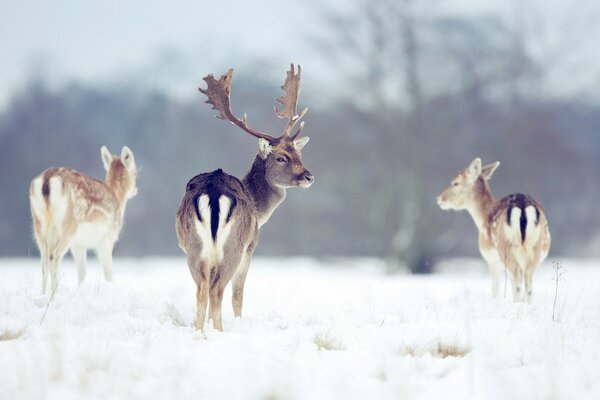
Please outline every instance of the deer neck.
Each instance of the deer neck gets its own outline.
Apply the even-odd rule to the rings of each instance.
[[[118,211],[119,221],[122,221],[124,214],[128,198],[127,195],[127,189],[124,187],[123,182],[113,176],[108,176],[105,182],[108,187],[114,194],[116,199],[116,203]]]
[[[473,200],[467,209],[477,227],[480,232],[488,232],[489,216],[493,212],[495,201],[491,191],[487,182],[484,178],[479,177],[475,185],[473,196]]]
[[[252,196],[257,213],[259,227],[263,225],[269,218],[275,209],[282,203],[286,196],[286,189],[281,187],[271,185],[266,178],[266,162],[261,157],[257,155],[249,171],[243,179],[243,184]]]

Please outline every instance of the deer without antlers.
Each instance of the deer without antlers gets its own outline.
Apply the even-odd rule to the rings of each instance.
[[[112,280],[112,251],[121,229],[127,200],[137,194],[136,181],[137,171],[132,151],[126,146],[122,148],[121,156],[113,156],[104,145],[100,150],[106,174],[106,181],[101,181],[68,168],[49,168],[32,180],[30,190],[30,204],[36,242],[40,251],[42,268],[42,293],[46,291],[48,274],[50,273],[52,288],[57,286],[58,267],[66,252],[70,249],[78,269],[79,284],[84,281],[87,250],[91,248],[95,249],[107,281]]]
[[[523,298],[522,284],[524,281],[528,303],[532,303],[532,277],[539,264],[547,257],[551,243],[551,239],[545,214],[541,206],[533,197],[521,193],[509,195],[496,202],[487,182],[500,164],[499,161],[482,167],[481,158],[476,158],[452,180],[450,185],[437,199],[438,204],[442,209],[467,210],[472,217],[479,231],[479,248],[490,269],[493,296],[497,297],[500,274],[505,267],[510,275],[513,287],[513,301],[519,301]]]
[[[203,78],[208,88],[199,90],[209,98],[206,102],[219,112],[217,118],[229,121],[259,139],[258,152],[249,171],[242,180],[225,173],[220,169],[195,176],[189,181],[176,217],[176,229],[179,245],[186,255],[188,267],[197,286],[197,309],[196,328],[203,331],[207,306],[210,301],[209,317],[213,319],[213,327],[218,330],[223,331],[221,312],[223,292],[226,285],[233,279],[232,302],[235,317],[241,317],[242,311],[244,285],[251,258],[257,243],[259,228],[265,224],[275,209],[282,203],[286,196],[286,189],[292,187],[310,187],[315,177],[303,166],[300,150],[310,141],[308,137],[298,138],[305,123],[301,122],[296,132],[292,136],[291,132],[307,111],[297,114],[296,108],[300,89],[301,69],[296,73],[292,64],[282,88],[286,94],[276,101],[284,107],[275,110],[277,117],[289,119],[282,136],[275,137],[248,127],[246,114],[241,120],[232,113],[230,102],[230,93],[233,70],[231,69],[217,81],[211,74]]]

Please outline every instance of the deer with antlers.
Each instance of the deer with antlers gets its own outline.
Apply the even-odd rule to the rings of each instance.
[[[293,129],[309,109],[297,114],[297,103],[300,90],[301,67],[296,74],[292,64],[282,88],[286,94],[276,100],[283,108],[275,110],[277,116],[289,120],[282,135],[277,137],[249,128],[246,114],[241,120],[232,113],[230,102],[230,93],[233,68],[217,81],[211,74],[203,78],[207,85],[206,89],[198,89],[208,97],[207,103],[218,112],[217,118],[229,121],[251,135],[258,138],[258,152],[249,171],[242,180],[225,173],[220,169],[193,177],[187,184],[186,191],[176,215],[176,229],[179,245],[186,255],[188,267],[197,287],[196,296],[197,304],[196,329],[204,330],[207,306],[215,329],[222,331],[223,327],[221,314],[223,293],[227,284],[232,280],[232,304],[235,317],[241,317],[245,282],[251,258],[257,244],[259,228],[266,223],[273,212],[285,200],[287,188],[296,187],[308,188],[314,181],[313,175],[304,167],[300,151],[310,141],[308,137],[298,138],[305,122],[301,122],[296,132],[292,134]]]
[[[528,304],[532,303],[532,281],[533,275],[540,263],[547,257],[551,242],[547,219],[541,206],[532,196],[518,193],[507,196],[496,202],[491,192],[488,181],[501,163],[497,162],[482,167],[481,158],[476,158],[452,180],[450,185],[437,199],[438,205],[445,210],[467,210],[473,219],[479,231],[479,251],[488,264],[491,276],[492,294],[497,298],[500,273],[505,267],[511,278],[513,290],[513,302],[521,301],[523,296],[522,286],[524,282]]]

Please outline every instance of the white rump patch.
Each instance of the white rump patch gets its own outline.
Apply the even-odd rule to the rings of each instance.
[[[63,180],[58,176],[54,176],[49,179],[49,186],[50,194],[49,198],[51,217],[52,222],[60,233],[62,233],[62,222],[66,217],[68,205],[68,199],[63,190]]]
[[[32,191],[30,197],[31,206],[33,211],[38,219],[42,224],[45,231],[45,227],[48,221],[46,221],[46,207],[42,192],[43,180],[41,176],[34,179],[32,183]]]
[[[215,248],[218,260],[222,260],[224,256],[224,246],[229,236],[233,222],[233,217],[227,224],[227,217],[229,213],[232,201],[228,196],[221,195],[219,199],[219,227],[217,233],[217,239],[215,244]]]
[[[222,260],[224,256],[224,246],[229,236],[233,222],[233,218],[227,223],[227,217],[229,213],[232,201],[229,197],[222,195],[219,198],[219,215],[216,241],[213,241],[211,229],[211,215],[212,211],[209,202],[210,200],[208,195],[204,194],[199,197],[197,205],[202,221],[196,219],[195,223],[196,231],[202,242],[202,248],[200,257],[205,260],[218,261]]]
[[[522,214],[521,209],[517,207],[513,207],[510,214],[510,226],[506,225],[506,235],[509,240],[514,244],[521,243],[520,219]]]
[[[195,223],[196,231],[203,244],[200,257],[204,259],[210,258],[212,251],[211,222],[210,217],[211,211],[209,203],[209,196],[205,194],[198,198],[197,208],[203,221],[196,218]]]
[[[529,206],[524,210],[527,218],[526,235],[526,243],[533,245],[537,243],[539,239],[541,231],[539,224],[537,220],[537,212],[535,206]]]

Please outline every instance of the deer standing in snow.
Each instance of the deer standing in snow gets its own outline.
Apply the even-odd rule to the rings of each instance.
[[[32,180],[30,188],[30,204],[35,238],[41,255],[42,273],[42,293],[46,292],[48,274],[50,274],[52,289],[57,287],[58,267],[66,252],[70,249],[77,267],[79,281],[80,285],[85,277],[85,266],[88,249],[95,249],[99,260],[103,267],[105,277],[108,282],[112,279],[112,251],[121,229],[127,200],[137,194],[136,181],[137,171],[132,151],[126,146],[122,148],[121,156],[113,156],[104,145],[101,149],[101,155],[106,173],[106,180],[102,181],[68,168],[49,168]]]
[[[245,281],[251,258],[257,243],[259,228],[266,223],[273,212],[286,198],[286,188],[297,187],[307,188],[313,184],[314,176],[303,166],[300,150],[310,141],[308,137],[299,138],[304,122],[295,133],[291,134],[294,127],[307,111],[307,108],[298,115],[296,109],[300,89],[301,69],[295,74],[293,63],[282,88],[286,94],[277,100],[284,108],[275,110],[278,117],[288,119],[288,123],[282,135],[277,137],[249,128],[245,114],[241,120],[233,114],[230,105],[230,88],[233,70],[231,69],[217,81],[211,74],[203,78],[208,88],[199,90],[209,98],[206,102],[219,112],[217,118],[229,121],[251,135],[258,138],[258,152],[249,171],[242,180],[218,170],[198,175],[190,180],[176,216],[176,229],[179,245],[186,255],[188,267],[197,286],[196,298],[197,302],[196,329],[203,331],[207,306],[210,300],[209,316],[215,329],[223,331],[221,311],[224,288],[232,280],[232,304],[235,317],[241,317]]]
[[[551,242],[547,220],[541,205],[531,196],[524,194],[514,194],[507,196],[496,203],[487,182],[500,164],[496,162],[482,167],[481,158],[476,158],[452,180],[450,185],[437,199],[438,205],[445,210],[467,210],[473,219],[479,231],[479,248],[490,269],[493,296],[497,297],[500,274],[505,267],[511,278],[513,290],[513,301],[517,302],[523,299],[522,285],[524,281],[528,304],[532,303],[532,277],[540,263],[547,257]]]

